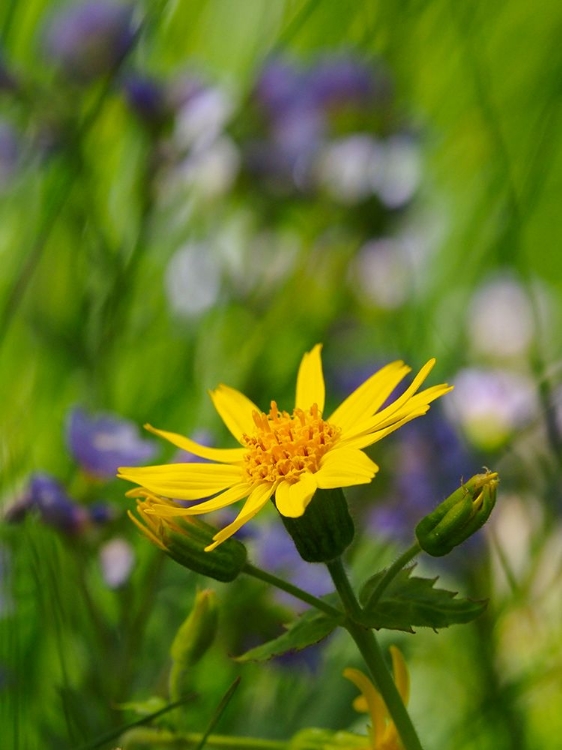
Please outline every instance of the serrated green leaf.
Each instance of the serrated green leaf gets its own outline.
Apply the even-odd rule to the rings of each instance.
[[[290,651],[299,651],[306,647],[317,643],[329,635],[340,623],[339,619],[315,610],[309,610],[288,625],[285,633],[275,639],[256,647],[236,658],[239,662],[254,661],[266,661],[274,657],[279,656]]]
[[[364,607],[364,624],[376,629],[384,628],[412,632],[414,627],[429,627],[436,629],[447,627],[453,624],[462,624],[470,622],[483,612],[487,604],[487,600],[476,601],[465,598],[457,598],[457,592],[434,588],[437,578],[430,579],[410,576],[415,566],[411,566],[402,570],[384,590],[381,596],[375,599],[374,594],[385,571],[378,573],[366,582],[361,591],[360,599]]]
[[[359,593],[359,598],[360,604],[364,607],[368,607],[372,596],[387,571],[383,569],[372,576],[364,583]],[[410,575],[416,566],[415,562],[414,564],[404,568],[394,577],[389,586],[395,586],[410,579]]]

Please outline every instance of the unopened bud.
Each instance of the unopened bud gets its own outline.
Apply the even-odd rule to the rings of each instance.
[[[212,544],[217,529],[195,517],[173,514],[179,507],[169,500],[158,496],[142,488],[137,488],[127,493],[127,497],[137,497],[138,518],[129,512],[129,517],[147,538],[181,565],[193,571],[223,582],[233,581],[242,571],[247,561],[247,552],[245,546],[237,540],[229,539],[210,552],[205,552],[205,548]]]
[[[169,683],[171,700],[176,700],[187,691],[185,683],[189,675],[190,668],[199,661],[211,645],[215,637],[218,623],[218,607],[216,593],[209,589],[197,592],[192,610],[178,630],[171,647],[170,654],[173,660]]]
[[[416,526],[415,533],[421,548],[431,556],[444,556],[482,527],[489,517],[495,504],[497,485],[499,481],[497,473],[488,471],[484,474],[475,475],[454,492]]]

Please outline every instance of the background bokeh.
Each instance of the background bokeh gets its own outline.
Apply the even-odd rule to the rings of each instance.
[[[170,642],[193,603],[196,587],[212,585],[221,600],[220,636],[191,677],[197,697],[180,714],[183,728],[202,732],[235,676],[242,680],[216,731],[286,740],[302,727],[364,728],[351,707],[354,689],[341,678],[343,667],[359,664],[353,645],[340,635],[291,659],[240,666],[229,657],[280,632],[296,604],[249,579],[218,585],[185,571],[141,538],[127,517],[126,485],[113,478],[117,465],[179,459],[175,453],[140,431],[145,422],[222,446],[229,441],[206,393],[221,381],[242,390],[260,405],[290,408],[301,354],[322,341],[329,406],[333,406],[381,365],[402,358],[415,369],[436,356],[432,383],[454,382],[455,390],[420,418],[371,450],[382,471],[371,486],[348,493],[359,534],[347,558],[354,580],[363,580],[410,542],[414,523],[469,476],[488,466],[502,475],[498,504],[487,528],[443,561],[420,560],[418,568],[462,594],[491,600],[485,614],[472,624],[441,632],[383,633],[384,643],[398,643],[407,657],[412,683],[411,713],[427,749],[517,750],[560,747],[562,666],[561,398],[562,190],[560,3],[510,2],[286,0],[140,0],[134,3],[5,0],[0,6],[0,499],[0,723],[3,748],[116,747],[96,739],[138,717],[139,703],[165,694]],[[330,589],[321,568],[296,561],[272,509],[244,531],[254,561],[320,595]]]

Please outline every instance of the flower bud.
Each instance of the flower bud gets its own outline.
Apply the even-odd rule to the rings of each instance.
[[[223,582],[233,581],[245,567],[248,552],[242,543],[234,539],[229,539],[210,552],[205,552],[205,548],[211,545],[218,530],[195,517],[187,516],[159,514],[159,509],[165,506],[179,508],[176,504],[167,499],[156,495],[143,488],[137,488],[127,493],[127,497],[137,497],[137,510],[140,520],[129,511],[130,518],[147,538],[181,565],[193,571]]]
[[[170,654],[173,660],[169,683],[171,700],[178,700],[182,694],[187,693],[186,679],[189,675],[190,668],[198,662],[209,648],[215,638],[218,621],[218,607],[216,594],[213,590],[207,589],[196,593],[195,601],[191,612],[178,630],[171,647]]]
[[[341,488],[334,489],[317,489],[311,501],[302,516],[296,518],[281,516],[282,522],[291,536],[300,555],[306,562],[328,562],[340,556],[353,540],[354,534],[354,525],[348,510],[347,504]]]
[[[463,484],[418,524],[415,531],[419,544],[424,551],[433,556],[444,556],[482,527],[490,515],[496,500],[496,489],[499,481],[497,472],[488,472],[473,476],[469,481]]]

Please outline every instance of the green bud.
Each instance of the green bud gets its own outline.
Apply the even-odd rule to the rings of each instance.
[[[192,610],[178,630],[171,647],[170,652],[173,662],[169,680],[170,696],[171,700],[177,700],[188,691],[185,684],[190,668],[199,661],[211,645],[216,634],[218,619],[218,608],[216,592],[208,589],[196,593],[195,601]]]
[[[296,518],[291,518],[281,515],[282,522],[291,536],[300,555],[306,562],[328,562],[340,556],[353,540],[354,534],[354,525],[348,510],[347,503],[341,489],[317,489],[303,516]]]
[[[237,540],[231,538],[222,543],[219,547],[209,552],[204,551],[212,542],[217,530],[197,517],[191,516],[168,515],[162,511],[163,506],[178,507],[168,499],[157,496],[141,487],[128,492],[127,496],[137,498],[137,510],[139,519],[129,512],[130,518],[147,538],[181,565],[193,571],[223,582],[231,582],[242,572],[247,560],[247,552],[245,546]]]
[[[184,667],[192,666],[199,661],[212,643],[216,634],[218,619],[218,605],[216,592],[211,589],[205,589],[196,593],[194,605],[190,613],[178,630],[171,647],[170,654],[174,662]]]
[[[498,479],[498,473],[488,471],[484,474],[475,475],[454,492],[418,524],[415,533],[422,550],[433,556],[444,556],[482,527],[489,517],[495,504]]]

